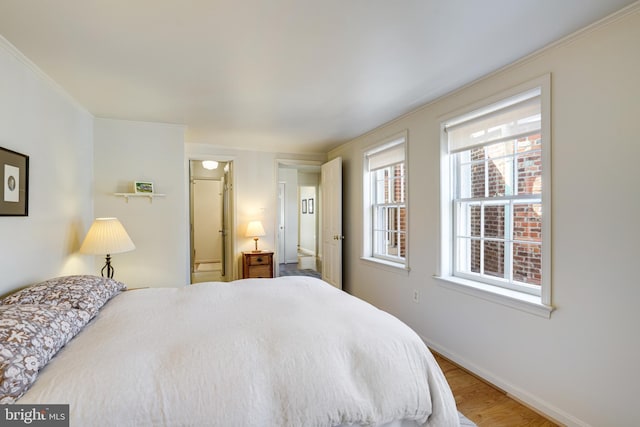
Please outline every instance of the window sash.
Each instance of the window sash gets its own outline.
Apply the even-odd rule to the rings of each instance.
[[[371,178],[371,239],[372,243],[371,254],[374,258],[379,258],[395,262],[405,262],[406,258],[406,189],[404,160],[370,172]],[[395,224],[390,225],[391,218]],[[382,175],[381,172],[386,170],[386,174]],[[404,228],[402,223],[403,218],[404,211]],[[394,173],[399,169],[399,174]]]
[[[516,248],[529,246],[538,248],[537,252],[541,254],[542,244],[542,238],[535,239],[517,238],[514,231],[516,207],[521,206],[541,205],[541,197],[529,197],[525,198],[506,198],[501,200],[487,199],[468,201],[453,200],[454,224],[453,244],[454,256],[453,275],[473,280],[480,281],[515,290],[539,296],[541,292],[541,284],[529,283],[516,279],[525,267],[521,264],[518,269],[514,269],[514,262]],[[486,272],[485,251],[487,241],[497,245],[502,244],[502,262],[496,265],[501,273],[501,277]],[[487,235],[485,207],[500,207],[504,208],[502,234],[492,235]],[[474,233],[472,216],[467,208],[472,206],[480,208],[478,229]],[[477,271],[473,271],[472,259],[473,255],[472,242],[479,242],[479,255]],[[541,264],[537,271],[541,280]],[[541,262],[540,255],[534,261]]]
[[[452,192],[450,196],[452,219],[452,274],[459,277],[539,296],[542,288],[542,243],[541,232],[539,240],[514,239],[514,230],[518,220],[514,218],[516,206],[539,206],[542,212],[542,185],[521,186],[520,166],[531,159],[543,156],[540,140],[532,138],[541,133],[541,88],[536,88],[458,119],[455,123],[445,124],[451,166]],[[487,236],[486,207],[502,212],[496,217],[490,217],[494,223],[497,219],[499,233]],[[471,218],[471,206],[479,207],[479,225],[477,217]],[[527,147],[538,142],[539,147]]]
[[[408,271],[409,256],[408,251],[408,214],[407,137],[407,132],[403,131],[389,137],[366,149],[363,153],[363,220],[362,257],[367,260],[396,268],[402,268]],[[386,221],[392,221],[395,217],[395,222],[377,223],[377,216],[381,217]]]

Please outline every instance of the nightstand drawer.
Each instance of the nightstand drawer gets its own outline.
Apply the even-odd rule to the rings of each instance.
[[[253,278],[271,278],[272,276],[272,272],[271,265],[258,265],[260,266],[255,266],[251,268],[250,273],[250,277]]]
[[[268,255],[251,255],[247,257],[248,264],[252,266],[257,265],[270,265],[271,263],[271,257]]]
[[[243,256],[243,278],[273,278],[273,252],[268,251],[252,252],[242,252]]]

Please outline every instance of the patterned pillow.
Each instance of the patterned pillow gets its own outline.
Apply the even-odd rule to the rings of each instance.
[[[0,304],[40,304],[55,305],[71,309],[78,309],[87,311],[92,319],[103,305],[114,296],[126,289],[125,285],[115,280],[103,277],[87,275],[60,276],[21,290],[2,299]]]
[[[34,382],[39,372],[60,349],[64,345],[79,332],[91,316],[85,311],[49,305],[35,305],[25,304],[0,306],[0,404],[12,403],[26,392]]]

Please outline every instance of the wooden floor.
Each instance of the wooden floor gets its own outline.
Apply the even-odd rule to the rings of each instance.
[[[507,396],[504,392],[493,387],[439,355],[434,353],[437,361],[445,375],[454,395],[458,409],[462,413],[479,427],[507,427],[530,426],[552,427],[559,426]]]

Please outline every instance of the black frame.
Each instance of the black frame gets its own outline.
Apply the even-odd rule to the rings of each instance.
[[[310,214],[314,214],[314,200],[315,199],[311,198],[309,199],[308,200],[308,213]]]
[[[301,201],[302,207],[302,214],[307,214],[307,199],[302,199],[302,203]]]
[[[0,147],[0,177],[2,177],[2,185],[0,185],[0,216],[28,216],[29,162],[29,156],[7,149]],[[17,188],[16,185],[16,168],[17,170]]]

